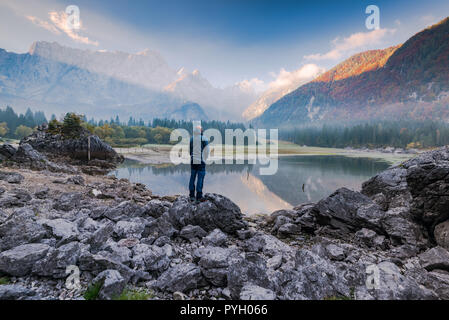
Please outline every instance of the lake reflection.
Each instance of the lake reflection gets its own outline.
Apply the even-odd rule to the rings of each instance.
[[[345,187],[355,190],[360,190],[361,184],[377,173],[387,168],[390,164],[378,160],[365,158],[352,158],[341,156],[291,156],[279,158],[279,168],[276,174],[271,176],[259,175],[259,165],[238,164],[228,165],[208,165],[203,191],[221,194],[230,198],[241,208],[242,212],[249,214],[260,213],[268,213],[280,209],[288,208],[304,202],[316,202],[341,187]],[[188,194],[188,183],[190,175],[190,165],[168,166],[164,167],[142,164],[136,161],[126,160],[123,164],[113,172],[118,178],[126,178],[133,182],[139,182],[148,186],[154,194],[161,195]]]

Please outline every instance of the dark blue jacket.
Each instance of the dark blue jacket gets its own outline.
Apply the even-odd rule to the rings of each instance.
[[[190,142],[190,146],[189,146],[191,162],[192,167],[196,168],[197,169],[204,169],[206,164],[205,161],[207,158],[209,154],[209,149],[208,145],[209,143],[208,139],[201,134],[201,150],[194,150],[194,144],[193,146],[194,137],[191,137]],[[194,162],[195,159],[195,164]]]

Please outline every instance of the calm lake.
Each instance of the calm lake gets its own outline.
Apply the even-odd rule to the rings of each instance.
[[[204,185],[204,192],[218,193],[228,197],[236,203],[245,214],[270,213],[279,209],[289,208],[304,202],[316,202],[341,187],[346,187],[353,190],[360,190],[362,183],[379,172],[391,166],[387,162],[368,158],[355,158],[340,156],[290,156],[279,158],[279,168],[275,175],[268,176],[259,174],[259,165],[238,164],[228,165],[208,165]],[[166,166],[159,166],[144,164],[130,160],[126,160],[123,164],[113,172],[119,178],[126,178],[133,182],[139,182],[145,184],[156,195],[188,194],[188,183],[190,175],[190,165]]]

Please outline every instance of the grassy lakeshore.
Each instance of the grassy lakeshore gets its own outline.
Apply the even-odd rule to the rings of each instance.
[[[311,155],[337,155],[351,157],[372,158],[382,160],[392,164],[399,163],[415,156],[414,154],[385,153],[377,151],[367,151],[351,150],[336,148],[310,147],[301,146],[288,142],[280,141],[278,145],[278,156],[293,156],[300,155],[304,156]],[[148,144],[141,147],[123,148],[115,148],[115,150],[126,158],[149,164],[160,164],[171,163],[169,154],[174,145],[160,144],[162,145],[152,144]],[[231,157],[245,158],[249,155],[256,155],[257,151],[256,147],[233,147],[216,145],[211,148],[211,159],[225,159]],[[266,145],[266,154],[271,156],[274,152],[274,148],[270,150],[270,145]],[[222,154],[216,151],[222,149]],[[183,147],[188,148],[185,144]]]

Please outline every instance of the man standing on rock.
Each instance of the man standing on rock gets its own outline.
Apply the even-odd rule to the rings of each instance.
[[[204,179],[206,172],[206,161],[209,155],[209,142],[207,138],[203,136],[203,131],[202,126],[198,125],[194,127],[193,132],[193,136],[190,140],[190,145],[191,171],[191,175],[189,184],[190,198],[191,202],[195,201],[195,183],[196,177],[198,177],[197,181],[196,190],[196,203],[203,201],[203,194],[202,192]]]

